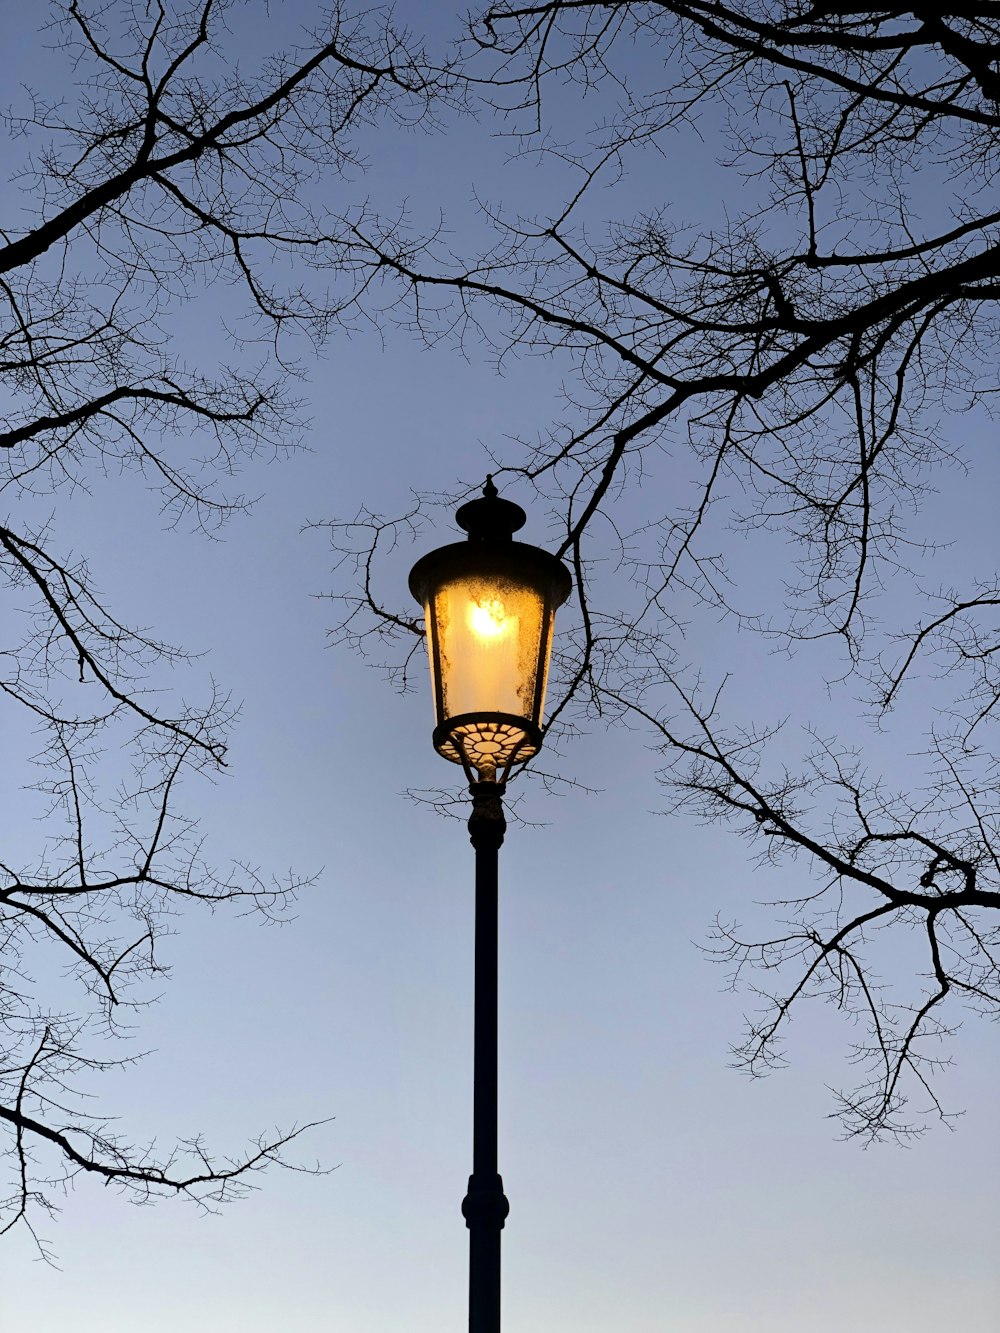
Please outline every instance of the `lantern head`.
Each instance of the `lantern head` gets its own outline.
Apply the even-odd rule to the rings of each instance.
[[[511,539],[527,518],[520,506],[500,498],[489,476],[481,498],[463,505],[456,514],[457,523],[468,533],[468,540],[440,548],[422,557],[410,572],[409,589],[424,608],[432,686],[437,722],[432,741],[440,755],[463,766],[472,781],[473,769],[480,781],[504,781],[511,768],[536,754],[542,743],[541,725],[556,608],[568,598],[573,585],[568,570],[553,554]]]

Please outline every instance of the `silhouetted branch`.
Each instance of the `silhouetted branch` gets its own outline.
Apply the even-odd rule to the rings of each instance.
[[[285,453],[302,434],[290,340],[299,333],[319,343],[348,317],[354,300],[352,199],[341,213],[320,204],[315,184],[359,167],[358,132],[380,122],[416,127],[452,96],[453,76],[407,43],[382,13],[351,15],[337,2],[315,13],[316,31],[290,53],[232,59],[231,25],[267,23],[267,5],[54,1],[47,10],[47,63],[56,99],[26,92],[6,115],[10,166],[27,188],[25,212],[0,230],[0,379],[6,410],[0,434],[0,483],[8,505],[0,530],[0,571],[7,635],[0,647],[0,705],[30,720],[38,749],[26,788],[40,806],[44,843],[33,851],[0,848],[0,1153],[11,1170],[11,1189],[0,1205],[0,1229],[26,1224],[48,1258],[30,1214],[54,1211],[48,1191],[83,1171],[142,1198],[178,1192],[213,1205],[234,1196],[311,1126],[260,1138],[242,1157],[213,1158],[196,1139],[158,1155],[107,1131],[109,1117],[76,1094],[82,1080],[117,1064],[94,1057],[98,1041],[121,1035],[120,1014],[148,1004],[165,973],[160,954],[166,919],[180,906],[233,907],[281,921],[304,878],[276,880],[243,862],[218,870],[206,857],[203,835],[182,809],[193,784],[220,771],[236,709],[214,685],[199,704],[181,700],[178,670],[192,658],[113,614],[84,558],[60,554],[58,504],[44,529],[31,524],[32,502],[132,470],[153,490],[166,521],[209,530],[250,506],[231,486],[250,457]],[[199,371],[190,370],[177,333],[213,282],[233,293],[200,324]],[[42,978],[58,973],[60,959],[79,1002],[74,1018],[46,999]],[[21,763],[12,744],[5,756],[9,771]],[[279,41],[293,41],[285,15]]]

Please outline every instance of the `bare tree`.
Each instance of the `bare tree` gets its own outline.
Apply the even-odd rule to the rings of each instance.
[[[0,569],[7,611],[0,689],[4,701],[7,772],[18,768],[12,742],[23,733],[38,752],[36,794],[48,811],[45,845],[26,850],[10,831],[0,864],[1,1103],[4,1159],[11,1170],[0,1225],[5,1231],[54,1206],[54,1191],[79,1173],[89,1173],[139,1198],[180,1193],[211,1207],[250,1187],[255,1172],[278,1161],[303,1128],[261,1139],[233,1157],[211,1156],[198,1140],[166,1150],[131,1145],[93,1101],[93,1074],[124,1060],[106,1045],[163,974],[158,946],[164,916],[186,904],[236,907],[278,917],[298,883],[272,881],[247,864],[220,871],[205,862],[197,828],[184,812],[178,789],[223,767],[232,708],[223,694],[183,704],[165,671],[184,655],[126,624],[102,600],[84,560],[63,553],[58,524],[31,524],[34,496],[98,485],[107,473],[132,470],[146,480],[170,522],[211,529],[247,505],[229,483],[247,457],[285,450],[301,426],[288,389],[292,333],[323,339],[338,316],[332,301],[310,294],[300,274],[340,266],[348,224],[306,187],[319,178],[342,181],[356,165],[356,131],[384,122],[417,124],[448,86],[377,14],[351,21],[333,4],[298,50],[264,57],[251,73],[247,37],[267,21],[267,5],[230,6],[218,0],[133,0],[98,4],[54,3],[45,37],[59,98],[25,94],[4,120],[24,208],[0,232],[0,373],[5,409],[0,445],[5,511],[0,527]],[[185,303],[212,286],[242,293],[243,323],[218,349],[212,373],[187,365],[175,337]],[[68,965],[74,989],[58,979]]]
[[[356,236],[370,247],[369,273],[395,274],[404,318],[426,337],[484,343],[499,356],[546,355],[562,374],[568,410],[545,435],[496,455],[496,470],[528,480],[554,505],[581,599],[578,632],[562,663],[564,691],[552,717],[561,725],[573,710],[640,721],[658,738],[679,803],[747,831],[770,861],[798,853],[810,877],[774,938],[758,940],[720,921],[716,948],[740,978],[764,971],[763,1012],[754,1017],[740,1057],[756,1072],[777,1060],[788,1014],[808,994],[820,994],[864,1022],[869,1036],[855,1050],[869,1074],[840,1100],[848,1131],[871,1137],[917,1133],[925,1110],[945,1115],[928,1080],[962,1003],[995,1016],[1000,1002],[996,759],[999,582],[990,569],[968,568],[964,585],[940,584],[928,557],[971,534],[926,528],[919,506],[937,469],[977,463],[939,422],[943,412],[988,414],[995,398],[1000,222],[994,199],[1000,137],[1000,24],[993,4],[860,6],[780,0],[727,4],[710,0],[496,3],[472,23],[465,70],[523,155],[536,154],[566,193],[543,215],[488,210],[494,238],[475,253],[448,253],[437,237],[401,246],[396,232],[363,218]],[[817,740],[799,772],[776,766],[769,731],[726,726],[716,687],[685,655],[677,625],[703,612],[791,651],[826,642],[829,674],[883,727],[921,665],[944,676],[925,719],[928,767],[910,791],[892,792],[843,747]],[[333,538],[365,575],[335,634],[358,645],[418,630],[379,593],[377,552],[400,528],[365,514]],[[732,189],[706,219],[671,169],[672,154],[694,134],[724,154]],[[905,999],[890,1001],[877,982],[876,935],[889,928],[924,941]],[[604,184],[629,171],[674,192],[626,219],[606,217]],[[753,567],[758,579],[772,538],[782,540],[768,593],[744,583],[732,533],[763,552]],[[576,136],[590,98],[592,129]]]

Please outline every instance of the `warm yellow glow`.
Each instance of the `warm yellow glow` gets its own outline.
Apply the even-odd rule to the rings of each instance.
[[[442,584],[435,592],[433,606],[427,606],[427,617],[437,628],[444,718],[475,712],[499,712],[531,719],[535,705],[535,687],[545,623],[544,596],[528,584],[509,577],[472,575]]]
[[[517,617],[506,615],[504,603],[500,598],[495,597],[482,602],[473,601],[468,605],[467,617],[469,626],[475,634],[484,639],[495,639],[502,636],[506,637],[517,633]]]

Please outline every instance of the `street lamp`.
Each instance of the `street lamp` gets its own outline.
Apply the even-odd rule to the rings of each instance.
[[[436,723],[432,744],[444,758],[462,765],[469,782],[473,808],[467,827],[475,851],[474,1166],[462,1208],[470,1234],[469,1333],[500,1333],[500,1233],[509,1210],[497,1164],[497,1037],[498,853],[506,830],[502,800],[510,770],[531,758],[542,745],[541,721],[556,609],[569,597],[572,581],[564,565],[551,553],[511,539],[527,518],[523,509],[500,498],[489,476],[482,497],[461,506],[455,517],[469,539],[431,551],[417,562],[410,574],[409,588],[424,610]]]

